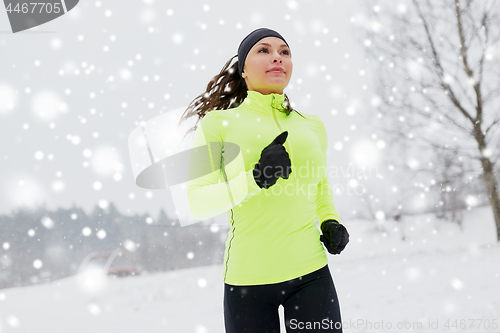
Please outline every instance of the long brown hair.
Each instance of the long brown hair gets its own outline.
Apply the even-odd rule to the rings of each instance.
[[[248,88],[244,79],[239,75],[238,68],[238,60],[232,65],[230,65],[233,59],[239,55],[236,55],[229,59],[226,63],[218,75],[214,76],[207,86],[206,91],[195,98],[188,106],[178,124],[196,114],[199,118],[194,126],[186,132],[185,136],[192,131],[196,130],[197,124],[209,111],[216,110],[224,110],[239,106],[243,101],[247,95]],[[301,117],[306,118],[291,107],[288,96],[284,94],[285,99],[284,108],[280,110],[288,115],[293,111],[297,112]]]

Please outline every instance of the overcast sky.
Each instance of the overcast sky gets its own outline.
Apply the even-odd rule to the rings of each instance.
[[[357,1],[262,1],[240,2],[231,1],[201,2],[173,1],[127,1],[117,1],[82,1],[64,16],[24,32],[12,34],[6,11],[0,11],[0,213],[6,213],[20,205],[35,206],[43,201],[50,208],[69,207],[74,203],[88,211],[98,203],[114,202],[122,213],[150,213],[155,216],[161,207],[172,217],[173,203],[168,190],[146,190],[135,185],[128,150],[128,136],[139,124],[166,112],[185,107],[206,88],[207,83],[237,51],[240,41],[255,28],[266,27],[279,31],[291,47],[294,66],[291,81],[285,91],[298,111],[319,115],[327,127],[329,144],[328,165],[346,173],[352,163],[378,165],[385,150],[377,148],[373,135],[376,131],[370,127],[372,78],[364,60],[363,41],[356,40],[352,31],[353,21],[361,10]],[[346,193],[333,196],[341,216],[349,217],[358,200]],[[347,186],[348,177],[329,179],[332,185]]]

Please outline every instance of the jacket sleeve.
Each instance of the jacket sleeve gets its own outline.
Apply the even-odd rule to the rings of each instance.
[[[333,219],[341,223],[340,218],[334,204],[332,192],[328,179],[328,170],[324,176],[319,182],[317,186],[316,205],[316,215],[320,224],[320,229],[322,222],[328,219]],[[321,148],[323,152],[325,160],[325,164],[327,164],[326,159],[327,148],[328,144],[326,130],[323,121],[318,117],[320,124],[320,138]]]
[[[195,132],[189,162],[187,195],[191,213],[196,219],[203,220],[222,214],[259,192],[261,188],[255,182],[252,169],[246,170],[243,162],[243,158],[240,151],[237,157],[228,164],[224,163],[224,139],[222,125],[218,116],[213,112],[208,112],[202,119]],[[232,169],[232,173],[237,175],[231,179],[227,179],[226,171],[228,167]]]

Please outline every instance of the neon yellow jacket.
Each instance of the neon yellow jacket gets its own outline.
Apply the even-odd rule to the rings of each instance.
[[[316,224],[316,217],[320,223],[328,219],[340,220],[334,204],[326,166],[327,136],[323,122],[318,116],[301,113],[305,118],[294,112],[287,115],[280,109],[285,99],[284,94],[264,94],[249,90],[243,102],[237,108],[210,111],[201,119],[194,135],[193,146],[200,150],[191,154],[189,165],[188,200],[193,216],[198,219],[206,219],[227,212],[231,227],[228,233],[224,256],[224,282],[233,285],[255,285],[276,283],[299,277],[327,265],[327,257],[320,239],[320,233]],[[284,131],[289,131],[284,146],[290,157],[292,172],[287,180],[279,178],[276,184],[267,189],[261,189],[255,182],[252,171],[260,158],[261,151]]]

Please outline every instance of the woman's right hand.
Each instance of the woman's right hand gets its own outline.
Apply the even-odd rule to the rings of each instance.
[[[288,131],[285,131],[279,135],[266,147],[262,150],[260,160],[255,166],[253,173],[254,178],[258,186],[266,189],[275,184],[280,176],[287,180],[292,172],[291,165],[291,161],[288,153],[283,145],[288,135]]]

